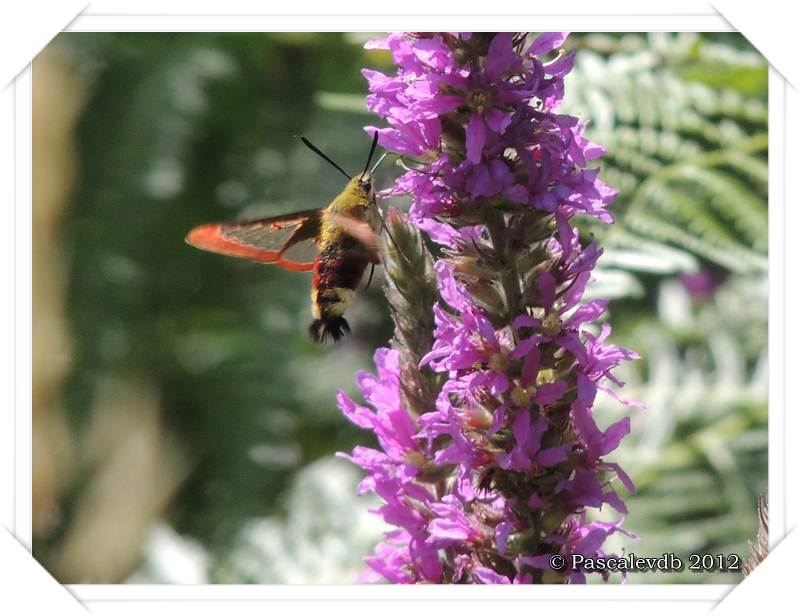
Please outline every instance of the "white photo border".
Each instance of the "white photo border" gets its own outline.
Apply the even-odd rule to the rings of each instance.
[[[159,15],[152,3],[120,3],[111,10],[108,2],[94,3],[71,23],[64,31],[378,31],[407,29],[488,30],[520,29],[527,21],[538,31],[561,30],[586,31],[733,31],[731,25],[712,9],[672,15],[638,7],[635,12],[604,15],[594,8],[591,15],[549,13],[510,15],[412,15],[250,14],[226,15],[213,13],[207,2],[192,3],[196,14],[180,14],[186,8],[159,2],[166,14]],[[173,613],[177,606],[190,606],[197,614],[198,602],[213,601],[216,611],[254,602],[268,609],[262,602],[327,601],[325,609],[351,602],[441,600],[479,602],[558,601],[557,609],[567,602],[601,601],[621,605],[655,601],[686,609],[706,611],[730,592],[734,585],[661,585],[656,585],[540,587],[368,586],[209,585],[187,586],[155,585],[67,585],[68,590],[94,613],[123,613],[114,607],[129,601],[150,608],[159,605]],[[31,326],[31,71],[29,66],[3,91],[1,109],[5,128],[11,127],[13,146],[3,148],[2,190],[15,202],[13,255],[3,254],[3,279],[13,280],[16,303],[3,302],[3,324],[14,323],[14,333],[7,332],[7,340],[14,340],[13,365],[2,365],[2,377],[7,383],[6,392],[13,391],[15,413],[9,413],[0,425],[4,440],[1,447],[12,464],[10,503],[3,497],[2,522],[29,551],[31,546]],[[787,437],[786,397],[787,339],[785,302],[787,298],[786,237],[789,214],[787,210],[786,146],[787,102],[790,87],[776,70],[769,68],[769,367],[769,461],[770,545],[774,545],[787,534]],[[10,254],[8,244],[1,249]]]

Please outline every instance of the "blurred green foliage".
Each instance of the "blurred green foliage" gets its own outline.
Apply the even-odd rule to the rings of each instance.
[[[63,34],[58,42],[76,65],[91,73],[91,96],[78,126],[79,179],[63,232],[71,265],[68,308],[75,338],[75,368],[65,391],[69,409],[79,426],[90,406],[94,383],[103,374],[143,375],[157,382],[165,413],[194,453],[195,469],[171,510],[171,521],[180,531],[200,537],[212,551],[223,553],[246,519],[275,512],[281,494],[295,470],[314,459],[353,444],[357,433],[333,408],[336,386],[353,391],[353,373],[368,362],[370,349],[387,340],[391,329],[376,286],[351,319],[356,335],[336,350],[316,348],[306,337],[310,276],[203,253],[184,244],[183,237],[193,225],[215,220],[265,216],[326,205],[341,188],[341,178],[301,144],[295,135],[307,134],[346,168],[360,168],[370,145],[359,116],[322,110],[313,103],[316,91],[359,91],[363,51],[340,34],[136,34]]]
[[[370,141],[361,127],[374,121],[363,108],[362,67],[388,67],[386,55],[361,49],[366,35],[287,33],[69,33],[56,40],[66,57],[90,77],[91,89],[78,129],[79,178],[63,229],[70,271],[68,310],[75,342],[74,368],[64,395],[77,432],[85,426],[97,380],[104,375],[143,376],[157,384],[164,414],[193,455],[193,471],[170,507],[166,521],[180,534],[196,538],[209,555],[210,581],[303,581],[302,555],[315,545],[315,558],[342,564],[340,572],[308,573],[306,580],[348,580],[379,526],[367,537],[349,532],[347,520],[361,520],[366,505],[353,494],[357,471],[316,461],[368,439],[334,408],[337,388],[353,393],[355,371],[370,367],[370,353],[392,334],[381,286],[374,284],[352,311],[353,336],[334,348],[315,347],[307,338],[309,276],[203,253],[182,243],[190,227],[211,220],[258,217],[326,205],[341,187],[340,176],[302,146],[295,135],[305,134],[347,169],[361,167]],[[627,369],[627,396],[644,400],[650,409],[635,415],[634,431],[617,456],[640,487],[626,525],[642,538],[624,547],[646,556],[670,552],[746,550],[746,540],[755,537],[755,496],[766,489],[766,65],[739,34],[578,34],[569,43],[580,50],[575,71],[567,80],[566,109],[591,121],[588,136],[608,147],[603,179],[621,189],[613,228],[587,227],[607,249],[592,293],[613,299],[610,311],[616,342],[635,348],[644,358]],[[708,294],[690,294],[676,276],[701,272],[714,282]],[[347,486],[335,499],[337,515],[321,516],[326,481]],[[737,576],[688,574],[679,581],[732,581]],[[52,542],[71,524],[68,506]],[[310,528],[319,540],[291,544]],[[599,412],[618,417],[620,408],[601,403]],[[322,548],[334,535],[342,538],[327,555]],[[644,574],[636,582],[678,581]],[[80,499],[81,481],[71,487],[72,503]],[[386,168],[380,181],[387,186],[394,171]],[[46,558],[48,542],[37,547]]]
[[[625,397],[645,401],[648,410],[636,414],[631,434],[616,455],[637,484],[638,494],[630,499],[626,526],[641,539],[616,545],[643,556],[675,551],[688,564],[691,553],[737,553],[746,558],[756,531],[755,497],[767,489],[767,95],[767,67],[761,56],[738,34],[655,33],[646,35],[578,34],[572,41],[580,49],[575,69],[567,81],[566,109],[589,120],[588,136],[608,148],[602,167],[604,180],[621,191],[613,207],[617,221],[613,226],[587,225],[605,250],[591,295],[613,298],[609,316],[616,342],[637,350],[643,359],[624,368]],[[630,576],[635,583],[737,582],[740,573],[684,572],[680,574],[647,573]],[[612,418],[619,416],[619,404],[606,397],[596,411]]]

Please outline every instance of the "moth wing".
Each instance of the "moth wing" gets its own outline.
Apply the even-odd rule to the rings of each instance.
[[[341,228],[346,233],[359,241],[367,250],[370,256],[370,260],[375,264],[380,262],[380,254],[382,246],[382,241],[380,237],[366,221],[338,214],[334,214],[329,216],[327,220],[331,223]]]
[[[319,235],[322,210],[315,209],[285,215],[244,222],[218,223],[205,224],[194,228],[186,237],[186,242],[200,249],[229,256],[244,258],[264,263],[270,263],[294,271],[308,271],[314,268],[317,255],[316,241]]]

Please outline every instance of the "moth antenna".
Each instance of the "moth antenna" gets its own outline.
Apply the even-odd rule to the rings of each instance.
[[[376,130],[373,135],[373,138],[371,146],[364,170],[361,175],[362,179],[365,174],[366,174],[368,170],[378,142],[379,132]]]
[[[328,156],[306,138],[302,136],[300,138],[303,143],[310,149],[325,160],[345,176],[348,180],[352,179],[350,175],[345,171],[336,163]]]

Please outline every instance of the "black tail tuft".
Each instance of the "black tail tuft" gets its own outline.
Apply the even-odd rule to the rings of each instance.
[[[341,316],[333,316],[322,319],[315,319],[309,328],[309,332],[314,342],[321,343],[327,342],[329,338],[336,342],[346,333],[350,333],[349,323]]]

